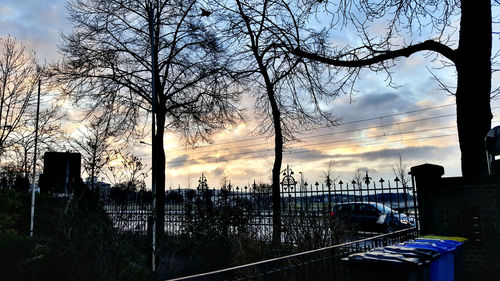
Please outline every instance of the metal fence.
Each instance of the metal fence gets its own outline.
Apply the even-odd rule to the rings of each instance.
[[[322,183],[316,182],[312,185],[295,179],[293,171],[287,167],[283,174],[281,185],[281,215],[283,227],[283,241],[295,244],[298,236],[303,236],[303,231],[320,231],[323,236],[328,235],[324,224],[329,222],[335,205],[350,203],[371,202],[393,213],[403,214],[414,219],[414,226],[418,228],[418,215],[416,205],[416,195],[414,187],[403,183],[397,178],[391,181],[382,179],[374,180],[367,173],[356,181],[345,182],[328,178]],[[218,189],[210,188],[206,179],[202,174],[197,189],[174,189],[166,192],[165,216],[165,232],[170,235],[177,235],[194,231],[198,222],[213,220],[232,233],[248,232],[260,239],[266,240],[272,238],[273,217],[272,194],[270,186],[255,183],[250,186],[236,187],[229,185]],[[117,229],[123,232],[133,232],[145,234],[148,230],[148,218],[151,214],[151,198],[137,193],[129,194],[125,196],[107,196],[101,199],[102,204]]]
[[[340,281],[349,280],[349,275],[345,265],[341,259],[353,253],[362,252],[375,248],[389,245],[415,238],[417,234],[416,227],[411,228],[345,243],[290,255],[257,262],[210,272],[173,279],[171,281],[198,280],[254,280],[258,281],[263,280],[333,280]]]

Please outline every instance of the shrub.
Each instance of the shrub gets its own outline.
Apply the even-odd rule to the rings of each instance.
[[[75,194],[72,199],[52,197],[48,195],[38,196],[35,215],[35,237],[29,237],[16,232],[4,233],[0,239],[0,280],[145,280],[150,280],[150,274],[148,269],[145,265],[146,255],[145,245],[135,244],[127,237],[120,236],[116,233],[102,208],[98,205],[95,194],[85,191]],[[30,214],[29,209],[25,206],[23,212]],[[19,196],[17,200],[23,197]]]

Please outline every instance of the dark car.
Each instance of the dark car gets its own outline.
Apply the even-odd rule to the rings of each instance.
[[[355,225],[359,231],[372,232],[390,232],[410,227],[414,223],[414,219],[403,214],[401,214],[380,203],[370,202],[352,202],[348,203],[343,203],[333,206],[333,210],[330,216],[345,220],[347,223]]]

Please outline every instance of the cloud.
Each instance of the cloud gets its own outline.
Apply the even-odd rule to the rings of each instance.
[[[175,168],[180,168],[185,165],[189,162],[189,164],[194,164],[199,162],[195,160],[190,160],[188,154],[183,154],[183,155],[175,157],[171,159],[167,162],[167,168],[172,168],[177,169]]]
[[[394,105],[394,103],[397,103],[400,98],[397,94],[393,93],[383,93],[381,94],[374,94],[362,96],[356,104],[359,107],[368,107],[389,106]]]
[[[220,167],[217,168],[211,172],[211,174],[218,178],[220,178],[224,173],[225,169],[224,169]]]
[[[0,36],[4,37],[9,35],[15,38],[37,53],[41,62],[51,62],[59,58],[57,44],[61,41],[59,36],[61,32],[66,32],[72,27],[66,18],[67,12],[65,6],[67,1],[63,0],[47,0],[43,1],[27,0],[18,0],[6,5],[0,6],[0,14],[2,15]]]
[[[348,161],[356,162],[353,160],[345,160],[348,159],[359,159],[358,162],[363,161],[391,161],[398,160],[400,156],[404,159],[429,159],[437,157],[440,154],[445,154],[450,152],[455,148],[452,146],[443,147],[433,146],[421,146],[419,147],[415,147],[393,148],[381,149],[367,152],[352,154],[338,154],[329,156],[334,160],[338,158],[343,159],[348,163]]]
[[[12,8],[11,10],[10,6],[6,5],[0,5],[0,14],[4,16],[10,15],[12,12]]]
[[[282,154],[290,161],[314,161],[320,159],[320,160],[330,156],[319,150],[315,149],[301,148],[297,148],[299,149],[294,149],[289,152],[286,151]]]

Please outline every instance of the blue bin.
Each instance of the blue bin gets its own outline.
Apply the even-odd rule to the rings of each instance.
[[[390,281],[426,281],[426,279],[422,279],[421,276],[422,268],[424,264],[424,260],[419,257],[410,257],[399,254],[376,251],[372,251],[364,253],[350,255],[348,258],[342,260],[347,263],[350,270],[350,280],[353,281],[379,280]]]
[[[420,241],[409,241],[398,245],[398,246],[411,248],[424,249],[431,250],[440,253],[440,257],[431,264],[430,269],[431,281],[454,281],[454,254],[457,248],[450,244],[437,241],[428,242]]]
[[[422,266],[420,270],[420,276],[419,280],[423,281],[427,281],[431,280],[430,266],[435,260],[439,258],[440,254],[432,250],[424,249],[413,248],[393,246],[385,246],[387,247],[373,249],[373,251],[403,255],[405,257],[418,258],[422,262]]]
[[[418,242],[429,242],[433,243],[434,242],[445,243],[455,247],[456,249],[454,253],[454,274],[453,276],[455,281],[459,281],[463,279],[463,275],[461,271],[461,262],[462,258],[461,249],[463,245],[463,241],[452,240],[450,239],[430,238],[422,237],[424,238],[420,238],[414,239]]]

